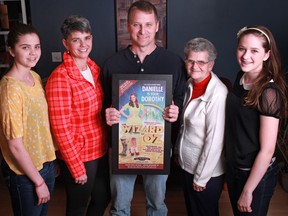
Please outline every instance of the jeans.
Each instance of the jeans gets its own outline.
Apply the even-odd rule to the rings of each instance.
[[[253,212],[249,213],[245,212],[240,212],[237,207],[237,203],[246,182],[250,174],[250,171],[246,171],[231,167],[228,163],[226,177],[227,175],[227,184],[228,188],[229,196],[233,210],[234,216],[263,216],[267,215],[269,204],[275,189],[277,183],[279,170],[278,165],[275,161],[273,164],[269,166],[265,174],[253,192],[253,198],[251,206]]]
[[[112,206],[110,212],[112,216],[114,215],[121,216],[130,216],[130,211],[131,203],[133,196],[134,186],[137,175],[111,175],[111,179],[110,184],[111,184]],[[166,216],[168,212],[167,208],[164,201],[165,200],[166,186],[166,182],[169,175],[142,175],[143,179],[144,188],[146,197],[146,212],[147,216]]]
[[[25,175],[18,175],[13,172],[9,167],[3,159],[2,165],[1,163],[3,175],[9,191],[12,205],[14,216],[45,216],[47,213],[48,203],[37,205],[38,201],[38,198],[35,190],[35,186],[33,182]],[[51,162],[47,162],[43,164],[43,168],[39,172],[44,180],[48,188],[50,193],[50,197],[52,197],[54,187],[56,172],[56,162],[55,161]]]

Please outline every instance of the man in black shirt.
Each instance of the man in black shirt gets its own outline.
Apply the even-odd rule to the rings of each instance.
[[[112,87],[111,80],[112,74],[171,74],[173,77],[173,85],[172,90],[174,103],[166,107],[163,114],[164,121],[174,122],[178,119],[179,109],[182,105],[185,90],[186,74],[183,60],[178,56],[163,48],[159,47],[155,44],[155,36],[159,27],[159,22],[157,16],[157,11],[154,5],[146,1],[137,1],[129,7],[128,16],[128,29],[131,39],[131,45],[108,59],[105,64],[103,69],[104,83],[104,88],[106,100],[106,107],[111,106],[111,93]],[[134,185],[137,175],[119,175],[111,174],[111,181],[112,205],[110,215],[130,215],[130,207],[133,196]],[[167,215],[168,210],[164,202],[166,189],[166,182],[169,175],[142,175],[146,198],[147,208],[147,215]],[[107,108],[105,111],[107,125],[119,124],[120,115],[119,111],[114,108]]]

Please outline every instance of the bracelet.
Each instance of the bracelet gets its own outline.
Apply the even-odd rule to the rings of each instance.
[[[41,187],[45,182],[44,180],[38,185],[35,184],[36,189],[37,187]]]

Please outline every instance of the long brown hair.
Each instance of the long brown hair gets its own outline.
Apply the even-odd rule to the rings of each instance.
[[[139,104],[137,94],[136,93],[133,93],[131,94],[130,95],[129,105],[133,107],[134,107],[134,102],[132,102],[131,97],[131,96],[135,96],[136,99],[135,102],[136,107],[139,108]]]
[[[281,69],[281,60],[279,52],[274,38],[270,30],[263,26],[258,25],[256,26],[252,26],[246,27],[242,29],[238,32],[238,44],[244,35],[252,34],[257,37],[261,38],[263,47],[266,52],[270,51],[270,56],[267,60],[263,62],[263,66],[262,70],[259,75],[252,88],[248,93],[244,100],[246,105],[256,108],[261,112],[260,99],[265,87],[272,78],[277,87],[281,95],[281,98],[283,102],[282,116],[286,116],[287,110],[287,102],[286,81],[284,75]]]

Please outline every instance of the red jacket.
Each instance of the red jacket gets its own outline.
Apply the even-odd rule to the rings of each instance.
[[[83,161],[84,162],[90,161],[98,158],[104,155],[107,150],[107,146],[104,128],[104,124],[102,118],[101,113],[103,98],[103,92],[100,81],[100,68],[89,57],[87,63],[92,73],[96,88],[88,81],[83,77],[70,55],[66,51],[63,56],[64,62],[57,67],[52,73],[49,78],[46,85],[46,92],[49,110],[49,115],[53,134],[59,149],[59,157],[65,161],[73,177],[76,178],[86,173]]]

